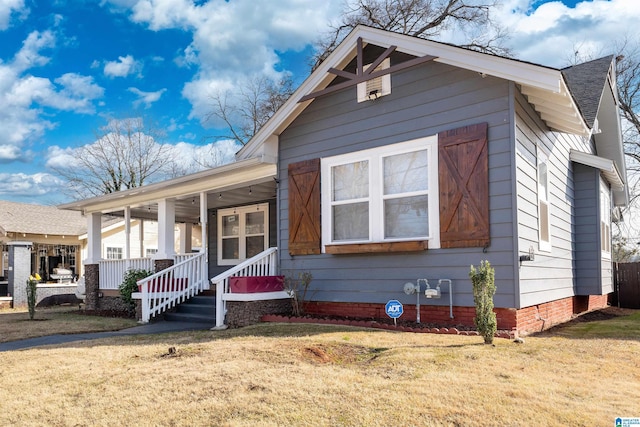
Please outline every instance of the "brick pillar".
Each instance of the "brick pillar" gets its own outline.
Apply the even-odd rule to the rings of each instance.
[[[27,305],[27,290],[26,292],[27,281],[31,273],[31,250],[32,242],[8,242],[9,252],[9,265],[8,292],[13,298],[13,306],[18,307]]]
[[[85,310],[94,310],[98,309],[99,276],[99,264],[85,264]]]
[[[155,259],[154,262],[155,271],[156,273],[168,268],[174,265],[174,260],[172,259]]]

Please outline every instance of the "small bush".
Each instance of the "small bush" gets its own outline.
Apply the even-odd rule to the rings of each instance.
[[[135,303],[131,296],[133,292],[138,292],[137,281],[141,279],[145,278],[154,274],[152,271],[141,269],[130,269],[124,274],[123,281],[119,287],[119,291],[122,298],[124,302],[128,304],[133,308],[135,307]]]
[[[30,275],[26,283],[27,285],[26,289],[27,293],[27,300],[29,316],[30,320],[34,320],[37,297],[37,283],[42,279],[37,273],[34,275]]]
[[[473,292],[476,314],[474,318],[474,323],[480,335],[483,336],[485,344],[492,344],[494,336],[497,330],[497,321],[496,316],[493,310],[494,306],[493,297],[496,291],[495,280],[495,271],[485,259],[477,270],[471,264],[469,276],[472,282]]]
[[[300,272],[297,279],[287,276],[284,278],[284,289],[288,292],[291,297],[293,316],[301,316],[304,312],[304,303],[306,299],[306,294],[313,277],[310,272]]]

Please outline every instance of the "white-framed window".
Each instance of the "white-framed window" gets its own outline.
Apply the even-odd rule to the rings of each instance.
[[[538,150],[537,175],[538,210],[539,251],[551,251],[550,208],[549,177],[549,165],[548,156],[539,149]]]
[[[611,198],[609,190],[601,180],[600,187],[600,226],[601,248],[601,252],[605,257],[609,257],[611,254]]]
[[[260,253],[267,249],[269,240],[268,229],[268,203],[218,210],[218,265],[235,265]]]
[[[321,186],[328,190],[322,191],[322,234],[323,248],[327,245],[394,242],[399,241],[429,240],[429,248],[439,248],[438,176],[437,135],[414,140],[322,159],[321,164]]]
[[[391,94],[391,74],[387,74],[373,79],[357,84],[357,99],[358,103],[379,98],[379,97]],[[386,58],[376,68],[374,71],[390,68],[390,59]],[[367,70],[372,64],[363,65],[363,70]]]
[[[121,247],[108,246],[105,248],[106,258],[106,259],[111,260],[118,260],[123,259],[123,248]]]
[[[145,251],[145,255],[147,258],[151,258],[157,253],[158,249],[156,248],[146,248]]]

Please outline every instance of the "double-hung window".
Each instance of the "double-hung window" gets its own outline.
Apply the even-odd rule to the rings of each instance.
[[[437,135],[410,141],[322,159],[321,164],[322,187],[328,191],[322,191],[322,217],[323,245],[333,245],[428,240],[431,248],[439,248]]]
[[[260,253],[267,249],[269,240],[268,233],[268,203],[246,206],[222,210],[218,211],[218,265],[235,265]]]
[[[106,259],[111,260],[119,260],[123,259],[123,249],[124,248],[120,247],[107,246],[106,249]]]
[[[610,256],[611,250],[611,203],[610,194],[605,184],[601,181],[600,186],[600,228],[601,252],[606,256]]]
[[[538,183],[537,187],[538,193],[538,214],[539,236],[539,249],[542,251],[551,251],[550,225],[549,180],[548,159],[547,155],[538,150],[538,166],[537,171]]]

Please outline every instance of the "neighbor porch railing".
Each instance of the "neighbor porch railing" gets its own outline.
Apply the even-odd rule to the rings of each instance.
[[[141,322],[146,323],[153,317],[181,303],[208,288],[205,253],[198,253],[166,269],[138,281],[139,293],[135,296],[141,298],[142,312]]]
[[[99,277],[100,289],[107,290],[118,290],[119,286],[123,281],[125,273],[130,269],[142,269],[150,271],[154,271],[154,261],[150,258],[138,258],[134,259],[102,260],[99,261]]]
[[[255,256],[220,274],[211,279],[211,284],[216,287],[216,328],[223,328],[226,311],[226,303],[223,298],[223,294],[229,293],[229,278],[236,276],[272,276],[277,274],[277,248],[270,248]]]

